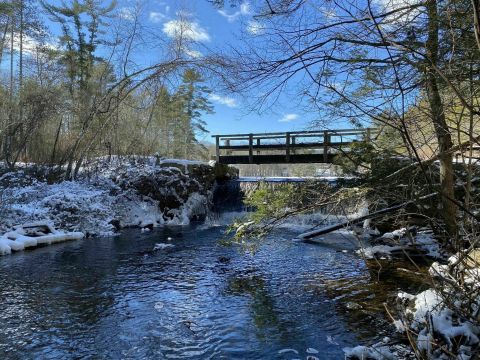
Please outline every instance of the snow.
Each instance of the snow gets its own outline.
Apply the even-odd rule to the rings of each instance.
[[[415,244],[420,248],[426,251],[426,255],[435,258],[442,258],[443,256],[440,250],[440,247],[437,241],[433,238],[433,234],[430,232],[421,233],[416,234],[415,240]]]
[[[20,171],[4,173],[0,178],[0,234],[6,233],[11,237],[15,236],[11,231],[15,225],[39,221],[49,223],[70,233],[105,236],[114,235],[118,229],[129,227],[149,228],[165,225],[188,225],[192,219],[205,217],[208,211],[213,190],[213,182],[205,183],[204,178],[213,175],[213,168],[206,163],[197,161],[170,159],[160,159],[156,157],[137,157],[122,158],[114,156],[110,159],[106,157],[96,158],[82,168],[79,179],[75,181],[63,181],[51,184],[41,177],[35,178],[26,171],[29,165],[25,164]],[[16,236],[15,244],[3,235],[0,244],[0,253],[6,254],[17,248],[21,249],[38,244],[38,240],[27,239]],[[57,234],[40,241],[55,242],[66,235]],[[157,193],[151,194],[149,189]]]
[[[464,360],[476,358],[480,344],[480,327],[478,321],[478,315],[480,307],[480,299],[472,294],[478,294],[480,287],[479,283],[480,265],[478,261],[480,254],[480,249],[470,249],[456,254],[450,257],[446,263],[435,262],[430,266],[429,272],[435,284],[433,288],[425,290],[415,295],[403,292],[399,292],[397,296],[397,318],[392,322],[398,333],[408,333],[418,351],[421,358],[437,360],[455,359]],[[417,358],[413,353],[412,349],[404,345],[389,345],[385,341],[371,346],[360,346],[344,349],[347,358],[358,359],[378,359]],[[415,240],[417,244],[432,246],[432,238],[430,233],[418,233]],[[395,234],[387,235],[390,239],[404,233],[402,229]]]
[[[407,307],[404,312],[405,320],[396,320],[395,325],[398,332],[404,332],[409,329],[418,334],[416,341],[418,349],[428,355],[428,358],[437,359],[441,359],[442,353],[440,350],[432,345],[439,341],[434,339],[441,338],[445,343],[448,349],[452,351],[459,339],[462,339],[462,345],[457,358],[460,359],[466,358],[471,346],[479,344],[480,329],[470,322],[455,316],[455,312],[447,306],[444,300],[444,296],[433,289],[429,289],[420,293],[415,296],[411,295],[408,296],[409,303],[412,303],[413,307]]]
[[[407,229],[403,228],[385,234],[380,238],[376,240],[378,241],[387,243],[361,248],[357,253],[368,259],[381,258],[391,258],[395,252],[405,251],[407,253],[412,250],[420,250],[427,256],[434,258],[442,258],[443,254],[441,253],[439,244],[433,236],[432,232],[427,230],[419,231],[416,235],[407,236]]]
[[[390,350],[388,345],[386,344],[390,339],[386,338],[378,343],[368,347],[366,346],[358,346],[351,348],[348,347],[343,349],[346,359],[357,359],[364,360],[362,359],[387,360],[396,360],[397,358]]]
[[[14,229],[0,236],[0,255],[7,255],[12,253],[12,251],[22,251],[28,248],[33,248],[42,245],[46,245],[73,240],[78,240],[84,238],[85,235],[81,232],[64,232],[54,229],[53,225],[47,222],[45,223],[37,222],[14,227]],[[32,233],[29,229],[37,229]]]
[[[374,246],[368,247],[361,249],[357,252],[368,259],[381,258],[390,258],[392,254],[392,252],[403,249],[402,248],[401,246],[378,245]]]
[[[190,223],[190,219],[200,216],[207,216],[208,201],[207,197],[196,192],[191,194],[187,200],[180,209],[176,209],[169,212],[175,216],[168,224],[177,225],[186,225]]]
[[[388,232],[383,234],[382,237],[386,239],[397,239],[402,238],[405,234],[407,230],[406,228],[402,228],[392,232]]]
[[[459,289],[474,294],[478,291],[478,277],[479,271],[478,264],[459,261],[466,253],[459,253],[449,258],[447,264],[433,263],[429,271],[439,286],[424,291],[416,295],[399,293],[398,298],[404,306],[400,319],[395,320],[394,324],[399,332],[403,333],[408,331],[412,334],[416,334],[416,345],[426,358],[433,359],[472,359],[472,354],[480,344],[480,330],[477,319],[477,311],[480,305],[480,299],[474,298],[472,304],[470,296],[464,296]]]
[[[164,159],[160,160],[159,165],[163,166],[168,165],[173,165],[176,167],[182,166],[184,170],[184,173],[187,174],[189,173],[188,167],[194,165],[206,165],[210,166],[210,163],[199,161],[188,160],[178,159]]]

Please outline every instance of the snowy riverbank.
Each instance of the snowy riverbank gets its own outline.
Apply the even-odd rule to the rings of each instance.
[[[148,228],[169,224],[184,225],[195,219],[201,219],[206,216],[210,206],[218,170],[214,164],[186,160],[160,159],[153,157],[137,157],[125,159],[115,157],[112,159],[100,158],[88,164],[83,170],[80,177],[74,181],[53,181],[47,169],[26,165],[13,172],[4,171],[0,178],[0,234],[9,232],[16,226],[27,223],[38,222],[53,224],[57,228],[67,232],[82,232],[85,236],[104,235],[113,235],[118,229],[130,227]],[[230,173],[225,176],[235,176]]]
[[[455,359],[461,360],[478,359],[480,352],[480,285],[480,249],[473,248],[452,256],[447,261],[435,262],[430,266],[425,282],[430,284],[430,288],[415,294],[399,292],[396,298],[396,306],[387,310],[395,327],[397,334],[391,338],[386,338],[371,346],[360,346],[344,349],[347,358],[352,360],[361,359],[434,359],[438,360]]]

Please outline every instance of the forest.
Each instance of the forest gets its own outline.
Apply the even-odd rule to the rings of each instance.
[[[127,262],[139,260],[133,273],[146,277],[143,263],[155,258],[152,268],[166,276],[149,280],[147,299],[161,318],[156,318],[136,302],[132,307],[137,317],[130,329],[153,320],[165,331],[166,344],[142,327],[140,334],[155,337],[150,347],[133,345],[139,338],[118,345],[125,353],[106,343],[92,348],[87,336],[74,352],[79,357],[98,352],[107,357],[122,358],[135,349],[138,358],[155,358],[159,354],[195,358],[285,358],[296,355],[311,359],[386,359],[476,359],[480,357],[480,244],[480,0],[166,0],[162,1],[98,0],[0,0],[0,231],[0,254],[5,255],[46,244],[102,236],[130,250]],[[234,167],[215,162],[212,130],[238,134],[300,130],[320,131],[350,129],[372,131],[373,137],[335,149],[333,164],[245,164]],[[98,288],[121,265],[122,251],[98,241],[110,260],[88,258],[85,248],[66,248],[63,258],[75,258],[79,267],[99,264]],[[117,309],[77,278],[69,264],[50,257],[50,266],[71,276],[78,287],[68,291],[91,294],[99,308]],[[211,330],[226,347],[225,352],[208,349],[189,352],[173,340],[177,334],[194,349],[205,345],[198,337]],[[26,267],[0,259],[0,286],[14,286],[8,275],[10,266]],[[26,353],[37,358],[64,348],[47,346]],[[0,353],[25,350],[0,340]],[[139,228],[146,241],[131,242],[131,228]],[[9,311],[9,304],[0,287],[0,313]],[[21,325],[10,319],[1,330],[14,332]],[[119,281],[128,293],[130,279],[119,270]],[[79,324],[98,323],[102,311]],[[52,321],[55,337],[66,334]],[[220,317],[200,316],[205,308]],[[287,184],[274,184],[273,176],[283,178]],[[142,292],[136,289],[131,296],[140,299]],[[57,285],[53,281],[46,286],[53,292]],[[317,314],[317,306],[332,319]],[[116,299],[111,288],[102,292]],[[36,288],[33,297],[46,295]],[[226,336],[225,323],[233,330]],[[295,175],[299,183],[287,183]],[[338,320],[338,332],[330,326]],[[232,314],[241,317],[234,324]]]
[[[106,32],[106,28],[117,15],[114,2],[104,5],[97,1],[74,2],[58,6],[53,3],[27,0],[0,3],[2,36],[0,59],[2,66],[1,140],[2,160],[12,168],[20,161],[62,166],[67,165],[66,178],[75,178],[84,160],[95,156],[160,154],[165,157],[207,159],[209,150],[201,143],[206,131],[201,114],[211,113],[213,108],[208,98],[210,92],[195,64],[182,59],[181,48],[175,49],[159,63],[142,69],[129,57],[136,44],[135,24],[128,24],[128,28],[116,28],[114,34]],[[39,10],[61,29],[61,35],[52,43],[52,36],[42,19]],[[171,45],[181,47],[181,39],[175,39],[180,43]]]

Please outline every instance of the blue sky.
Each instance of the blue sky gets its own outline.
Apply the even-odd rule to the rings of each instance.
[[[253,17],[253,11],[248,0],[244,0],[239,6],[218,9],[206,0],[118,0],[114,18],[110,20],[114,24],[122,22],[127,23],[131,21],[136,9],[141,9],[139,15],[140,23],[148,31],[155,34],[160,42],[170,40],[175,37],[176,26],[180,20],[189,24],[188,32],[196,44],[191,50],[203,52],[225,48],[229,46],[240,47],[244,44],[245,37],[252,36],[261,29]],[[210,99],[215,108],[215,114],[203,116],[210,134],[202,140],[210,140],[210,135],[217,134],[261,132],[293,131],[304,130],[310,128],[313,120],[317,119],[322,116],[317,112],[304,110],[307,106],[300,97],[296,95],[294,87],[288,88],[280,96],[273,107],[266,108],[259,112],[255,107],[250,106],[258,94],[244,94],[244,98],[222,92],[216,83],[207,83],[213,92]],[[140,62],[151,63],[155,61],[155,53],[162,50],[160,44],[156,50],[152,44],[151,48],[141,50],[136,55]],[[59,33],[58,25],[50,23],[47,19],[47,24],[55,33]],[[348,124],[337,124],[336,127],[348,127]],[[50,0],[50,4],[58,4],[59,1]]]
[[[218,9],[205,0],[180,1],[176,0],[155,0],[146,2],[143,10],[142,20],[147,26],[154,27],[166,36],[172,36],[174,26],[180,15],[184,21],[190,22],[193,35],[199,44],[200,48],[219,49],[229,46],[242,46],[241,36],[250,36],[258,29],[257,24],[253,19],[253,14],[250,4],[246,1],[235,7],[228,6],[223,9]],[[309,127],[311,122],[317,115],[301,111],[302,105],[301,101],[292,100],[291,94],[282,96],[273,108],[265,109],[260,112],[250,106],[250,101],[216,90],[216,83],[209,84],[213,91],[211,100],[215,108],[215,114],[204,116],[211,134],[266,132],[297,130],[303,130]],[[135,4],[134,0],[121,0],[118,5],[120,13],[127,17]],[[252,101],[257,94],[252,94],[251,99]]]

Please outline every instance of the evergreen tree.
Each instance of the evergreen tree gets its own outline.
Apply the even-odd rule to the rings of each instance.
[[[187,69],[183,75],[183,82],[176,94],[176,98],[182,110],[177,125],[179,130],[178,135],[180,138],[176,140],[183,145],[183,149],[174,155],[179,157],[190,158],[192,150],[196,147],[203,152],[208,150],[198,142],[198,137],[207,133],[206,124],[202,119],[202,114],[213,114],[213,108],[207,96],[212,92],[207,86],[203,85],[204,81],[200,74],[196,71],[192,69]]]
[[[71,177],[76,175],[82,163],[84,154],[78,155],[81,146],[86,137],[87,132],[91,127],[94,119],[95,93],[97,85],[105,81],[97,79],[92,79],[95,69],[95,64],[102,60],[96,55],[97,47],[108,43],[100,36],[103,35],[102,26],[106,26],[105,19],[109,17],[116,5],[115,0],[106,6],[102,6],[103,2],[98,0],[72,0],[70,4],[64,3],[60,6],[53,5],[44,1],[40,2],[51,16],[52,20],[61,26],[62,32],[60,42],[63,47],[62,60],[67,72],[70,81],[68,86],[72,103],[72,110],[75,115],[76,123],[72,124],[78,131],[77,136],[71,147],[66,159],[68,163],[66,176]],[[77,161],[75,169],[72,174],[73,162]],[[84,144],[88,149],[91,144]]]

